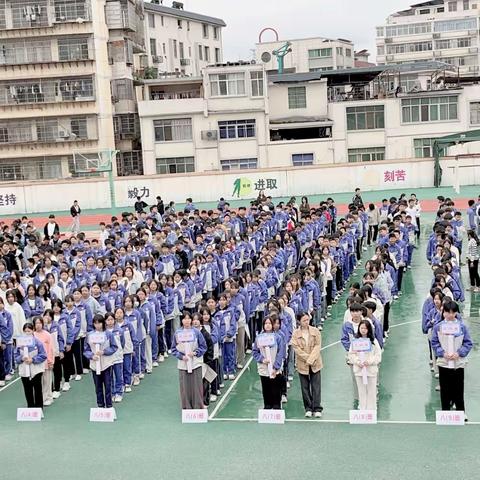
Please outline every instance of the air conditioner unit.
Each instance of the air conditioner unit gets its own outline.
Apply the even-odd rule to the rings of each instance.
[[[215,130],[207,130],[201,132],[201,136],[202,140],[211,141],[217,140],[218,138],[218,132]]]
[[[70,132],[61,130],[58,133],[58,137],[62,139],[66,139],[70,138]]]
[[[441,38],[441,34],[439,33],[433,33],[433,39],[437,39]]]
[[[186,66],[190,65],[190,59],[186,58],[182,58],[181,60],[180,58],[180,65],[182,66]]]
[[[392,55],[387,55],[386,57],[386,61],[392,61],[394,60],[394,56]]]
[[[393,43],[393,38],[389,37],[388,37],[386,38],[385,38],[384,42],[387,43]]]
[[[152,56],[152,61],[154,64],[163,63],[163,56]]]
[[[469,53],[476,53],[478,52],[478,48],[476,47],[471,47],[473,48],[469,48]]]

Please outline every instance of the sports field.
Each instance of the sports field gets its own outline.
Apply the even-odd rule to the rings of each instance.
[[[339,339],[345,306],[345,296],[335,305],[322,333],[324,368],[322,372],[322,403],[325,413],[322,419],[304,419],[298,378],[294,379],[285,408],[287,421],[285,425],[257,425],[257,411],[263,402],[255,363],[249,362],[233,382],[226,382],[222,395],[210,408],[210,423],[201,425],[181,425],[178,392],[178,378],[175,360],[170,357],[116,406],[118,420],[112,424],[88,423],[89,408],[95,405],[93,382],[87,375],[45,411],[45,419],[39,423],[16,423],[16,408],[24,403],[21,383],[17,381],[0,390],[0,479],[21,478],[116,480],[125,479],[248,479],[252,478],[275,479],[345,478],[364,479],[477,479],[480,463],[477,448],[480,431],[480,356],[478,349],[480,322],[480,294],[466,293],[463,313],[475,344],[466,373],[465,398],[469,424],[464,427],[437,427],[433,422],[441,403],[428,362],[427,343],[420,326],[421,307],[430,287],[431,273],[425,258],[425,241],[433,215],[425,215],[422,240],[414,254],[413,269],[406,273],[402,297],[392,307],[391,319],[393,324],[381,364],[378,419],[380,424],[369,426],[352,426],[348,424],[348,412],[353,406],[352,382]],[[375,192],[363,200],[381,199],[384,192]],[[469,273],[462,271],[465,284]]]

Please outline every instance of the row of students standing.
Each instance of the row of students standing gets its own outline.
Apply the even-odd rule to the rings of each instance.
[[[461,258],[462,244],[461,240],[465,231],[460,213],[456,209],[453,201],[442,197],[439,201],[439,210],[427,246],[427,260],[431,266],[433,275],[430,292],[422,307],[422,332],[426,335],[428,342],[428,355],[431,373],[439,382],[434,389],[440,392],[441,410],[450,410],[454,408],[459,411],[465,411],[464,386],[464,370],[468,362],[468,356],[473,346],[468,326],[464,323],[461,311],[461,304],[466,299],[461,276]],[[468,231],[467,260],[472,255],[471,240],[476,241],[474,232]],[[475,279],[473,277],[472,290],[475,291]],[[468,420],[467,414],[464,420]]]

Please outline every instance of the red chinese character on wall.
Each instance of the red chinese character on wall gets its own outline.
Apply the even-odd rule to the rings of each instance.
[[[395,180],[395,173],[392,169],[392,171],[385,171],[384,174],[384,182],[394,182]]]
[[[406,174],[405,170],[396,170],[395,173],[395,177],[396,181],[405,181],[406,179]]]

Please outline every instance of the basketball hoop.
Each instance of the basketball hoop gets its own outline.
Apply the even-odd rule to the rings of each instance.
[[[113,159],[116,158],[117,150],[108,149],[107,150],[103,150],[91,152],[74,152],[73,155],[74,173],[85,173],[89,174],[105,172],[111,172]]]

